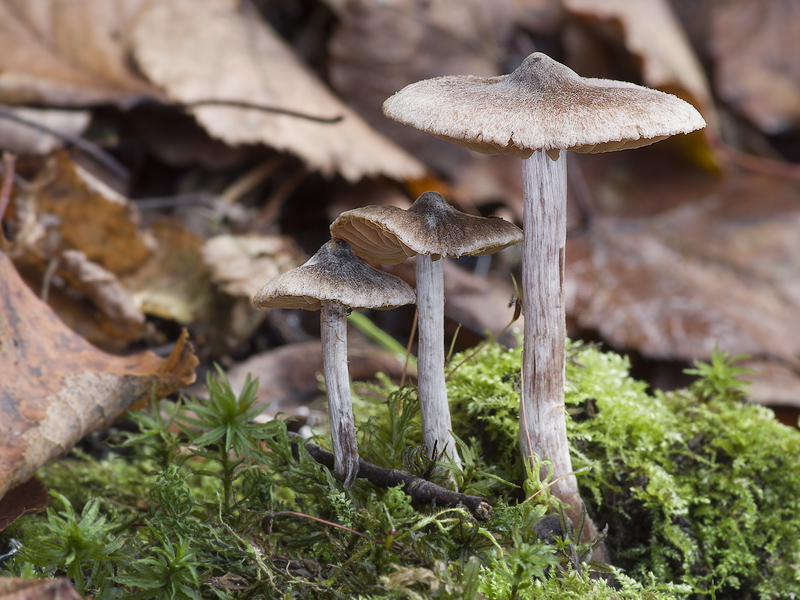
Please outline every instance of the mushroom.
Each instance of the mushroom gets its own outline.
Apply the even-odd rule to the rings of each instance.
[[[444,293],[442,256],[487,255],[522,241],[522,231],[514,225],[501,219],[468,215],[454,209],[437,192],[425,192],[406,210],[392,206],[367,206],[344,212],[331,225],[331,236],[346,239],[357,256],[385,264],[397,264],[416,254],[416,284],[419,319],[418,382],[422,430],[425,445],[429,452],[445,452],[452,462],[460,467],[460,460],[453,436],[444,372]]]
[[[347,314],[350,309],[361,310],[366,308],[389,309],[415,302],[415,292],[399,278],[373,268],[358,259],[345,241],[334,239],[322,246],[319,251],[304,264],[284,273],[267,283],[253,299],[254,306],[312,310],[320,310],[321,335],[323,354],[324,378],[328,397],[331,434],[335,459],[334,473],[347,490],[352,487],[358,475],[359,461],[351,399],[347,361]]]
[[[678,133],[686,133],[705,127],[705,121],[693,107],[675,96],[629,83],[580,77],[572,70],[541,53],[533,53],[511,74],[497,77],[449,76],[425,80],[409,85],[385,101],[383,111],[389,117],[475,151],[488,154],[512,154],[522,159],[524,205],[523,228],[522,300],[525,318],[522,377],[520,444],[525,460],[535,455],[552,460],[552,476],[559,479],[552,488],[558,497],[574,507],[580,506],[580,498],[571,466],[564,415],[564,375],[566,328],[563,282],[565,259],[567,181],[566,150],[593,153],[644,146]]]

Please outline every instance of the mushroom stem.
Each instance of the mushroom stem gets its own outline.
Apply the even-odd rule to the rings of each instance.
[[[572,469],[566,432],[564,400],[566,335],[566,318],[564,292],[564,275],[566,232],[567,174],[566,151],[560,151],[557,159],[551,159],[546,151],[534,151],[530,158],[523,160],[523,260],[522,279],[524,320],[520,441],[524,459],[529,460],[534,455],[552,460],[554,478],[571,473]],[[581,506],[575,475],[568,475],[553,485],[553,493],[572,506]]]
[[[460,467],[461,463],[452,433],[452,426],[445,380],[444,359],[444,306],[443,259],[432,260],[431,255],[418,254],[416,260],[416,276],[419,344],[417,361],[418,365],[418,382],[422,430],[425,447],[429,453],[435,448],[437,453],[444,451],[450,460]]]
[[[358,475],[359,459],[350,391],[349,373],[347,363],[347,307],[335,300],[324,300],[321,304],[321,335],[323,354],[324,376],[328,399],[330,425],[333,448],[335,458],[334,475],[342,482],[345,489],[349,489],[353,486]]]

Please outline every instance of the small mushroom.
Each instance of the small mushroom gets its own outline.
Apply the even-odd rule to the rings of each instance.
[[[358,476],[359,462],[351,398],[347,357],[347,313],[349,309],[361,310],[366,308],[389,309],[415,302],[415,292],[401,279],[373,268],[357,258],[344,240],[334,239],[322,246],[319,251],[304,264],[284,273],[267,283],[253,299],[254,306],[312,310],[320,310],[324,376],[328,397],[331,434],[335,459],[334,473],[347,489],[351,488]]]
[[[518,227],[501,219],[468,215],[454,209],[437,192],[425,192],[406,210],[392,206],[368,206],[344,212],[331,225],[331,236],[346,239],[357,256],[385,264],[397,264],[416,254],[416,284],[419,321],[418,380],[423,437],[427,451],[445,452],[454,463],[460,466],[460,458],[451,432],[452,427],[444,373],[444,293],[442,256],[487,255],[522,241],[522,232]]]
[[[523,160],[523,181],[524,187],[522,297],[525,316],[520,438],[522,452],[526,460],[534,454],[552,459],[555,482],[554,492],[569,504],[579,507],[580,499],[571,467],[564,416],[564,372],[566,331],[563,283],[567,193],[566,150],[590,153],[641,147],[678,133],[685,133],[705,127],[705,121],[693,107],[675,96],[629,83],[580,77],[572,70],[541,53],[533,53],[511,74],[497,77],[449,76],[425,80],[409,85],[385,101],[384,112],[389,117],[475,151],[490,154],[512,154]]]

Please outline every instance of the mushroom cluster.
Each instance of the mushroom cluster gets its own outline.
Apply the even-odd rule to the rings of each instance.
[[[320,310],[324,375],[329,405],[329,415],[334,457],[334,474],[346,488],[352,487],[358,475],[359,463],[347,365],[347,310],[368,308],[389,309],[416,301],[419,313],[418,382],[422,428],[426,451],[434,458],[445,457],[460,469],[460,460],[453,435],[445,382],[444,361],[444,294],[442,257],[491,254],[521,241],[523,233],[516,226],[501,219],[473,216],[454,210],[439,193],[425,192],[406,210],[391,206],[368,206],[342,213],[331,226],[332,239],[305,263],[268,282],[253,299],[254,306],[312,310]],[[371,267],[357,257],[393,266],[415,254],[417,294],[401,279]]]
[[[452,258],[492,254],[522,241],[522,230],[503,219],[468,215],[453,208],[437,192],[425,192],[406,210],[392,206],[368,206],[344,212],[331,225],[331,235],[348,241],[357,256],[384,264],[397,264],[416,254],[416,282],[419,338],[418,351],[418,384],[422,431],[426,450],[432,457],[443,456],[459,467],[461,463],[453,435],[445,378],[444,329],[444,293],[443,256]]]
[[[692,106],[675,96],[629,83],[580,77],[571,69],[538,52],[528,56],[512,74],[497,77],[447,76],[411,83],[384,102],[384,113],[389,117],[475,151],[490,154],[511,154],[522,159],[523,183],[523,231],[522,299],[525,318],[522,378],[520,442],[523,456],[527,461],[533,455],[552,460],[555,494],[575,508],[581,504],[570,460],[564,415],[564,377],[566,330],[564,294],[567,182],[566,149],[586,154],[645,146],[679,133],[686,133],[705,127],[704,119]]]

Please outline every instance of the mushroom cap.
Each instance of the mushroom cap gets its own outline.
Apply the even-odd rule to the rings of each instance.
[[[645,146],[678,133],[687,133],[706,126],[704,119],[694,107],[673,95],[626,82],[582,77],[567,67],[539,52],[529,55],[512,74],[494,77],[448,76],[424,80],[408,85],[385,101],[383,107],[384,115],[475,151],[487,154],[512,154],[520,158],[528,158],[536,150],[555,151],[564,149],[584,153],[596,153]]]
[[[416,302],[414,290],[399,278],[371,267],[356,257],[347,242],[334,238],[321,247],[319,251],[304,264],[284,273],[267,283],[256,295],[253,300],[254,306],[314,310],[320,310],[322,301],[333,300],[357,310],[368,308],[389,309]]]
[[[441,195],[435,192],[425,192],[406,210],[392,206],[367,206],[343,212],[330,226],[332,237],[346,239],[357,256],[385,264],[397,264],[415,254],[425,254],[437,258],[443,255],[451,257],[490,254],[522,241],[522,230],[511,223],[499,218],[491,218],[469,215],[452,208]]]

